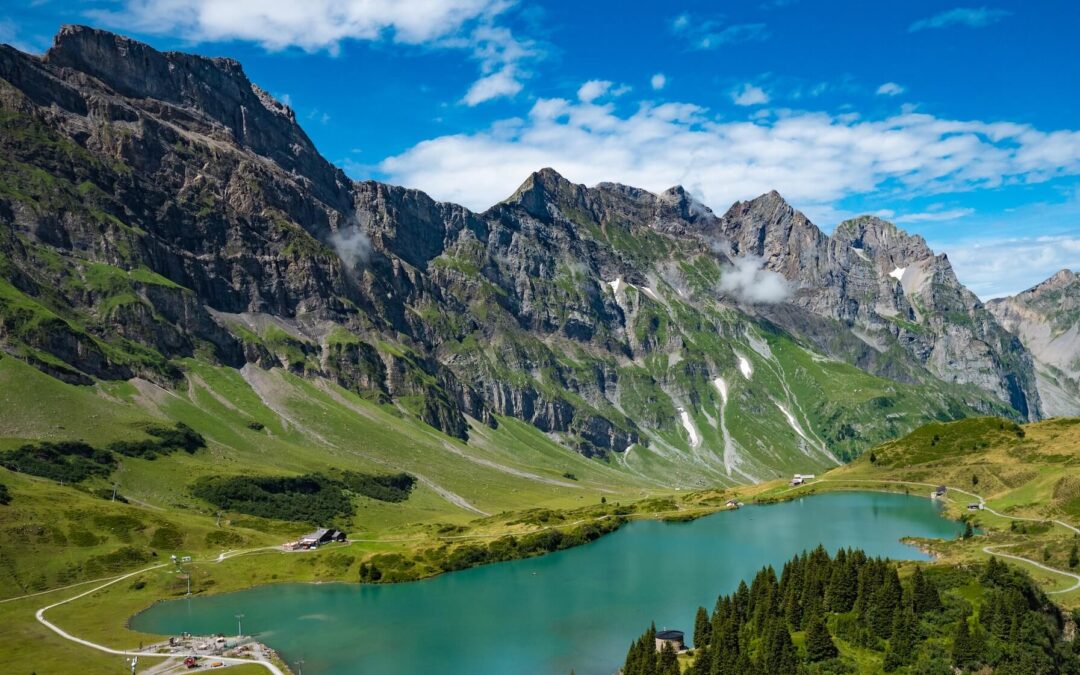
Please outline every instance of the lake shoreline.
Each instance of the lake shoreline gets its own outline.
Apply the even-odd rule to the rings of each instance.
[[[378,622],[406,621],[406,617],[396,615],[414,605],[408,601],[391,601],[387,598],[422,598],[464,585],[476,584],[478,579],[514,578],[519,591],[507,591],[515,594],[521,592],[537,593],[539,588],[555,584],[552,588],[562,588],[567,584],[582,583],[573,578],[583,574],[595,574],[595,581],[585,587],[583,598],[571,593],[568,608],[582,601],[589,605],[588,593],[605,591],[596,589],[605,585],[634,590],[635,594],[645,593],[653,600],[643,601],[643,607],[650,607],[649,603],[666,602],[666,597],[658,598],[643,579],[616,581],[630,569],[636,575],[649,574],[637,566],[646,564],[635,560],[644,555],[643,561],[655,559],[656,563],[645,567],[660,569],[672,565],[690,565],[689,569],[701,571],[673,575],[688,582],[712,584],[708,580],[716,575],[719,568],[724,568],[724,575],[737,575],[741,567],[729,569],[719,561],[713,566],[706,551],[695,548],[687,549],[689,560],[684,559],[664,545],[656,544],[661,550],[653,550],[649,547],[629,556],[613,553],[637,542],[646,542],[659,536],[661,541],[679,542],[696,532],[732,532],[736,535],[720,535],[719,539],[709,538],[711,547],[719,546],[724,555],[733,555],[732,542],[740,543],[739,548],[754,544],[758,537],[754,532],[779,518],[782,523],[782,531],[790,532],[791,536],[769,537],[763,545],[783,548],[785,553],[810,549],[820,543],[830,548],[851,546],[864,541],[853,539],[852,532],[860,531],[870,532],[877,542],[874,547],[880,554],[898,559],[912,559],[933,562],[933,557],[922,548],[903,541],[908,535],[950,537],[956,528],[956,523],[943,518],[939,512],[929,510],[913,501],[892,501],[893,497],[903,497],[902,493],[885,491],[862,490],[863,496],[853,491],[837,491],[836,499],[817,506],[817,500],[805,500],[823,513],[832,514],[828,517],[807,519],[807,513],[802,506],[792,505],[779,509],[746,509],[740,512],[748,516],[729,519],[705,519],[708,524],[680,523],[686,527],[635,529],[635,537],[620,536],[617,540],[605,535],[590,542],[602,547],[593,554],[585,554],[581,549],[594,549],[579,545],[559,551],[559,556],[541,555],[523,559],[504,560],[508,565],[483,564],[460,570],[466,576],[442,574],[422,579],[426,584],[385,583],[381,584],[364,584],[348,580],[334,580],[318,582],[281,579],[272,584],[262,584],[246,588],[222,589],[218,593],[199,594],[199,611],[184,606],[182,613],[185,618],[176,615],[179,606],[171,610],[158,607],[164,603],[162,598],[128,618],[128,628],[138,627],[157,633],[163,626],[159,623],[156,628],[151,622],[159,620],[152,617],[147,620],[147,612],[154,610],[160,616],[175,615],[183,622],[211,621],[215,608],[228,607],[260,608],[269,601],[275,610],[259,610],[254,612],[264,623],[269,622],[267,629],[278,633],[278,637],[265,640],[283,654],[296,654],[298,649],[308,649],[306,636],[303,648],[293,642],[300,639],[299,634],[312,628],[302,622],[285,630],[272,622],[277,621],[296,621],[288,618],[302,612],[286,610],[297,598],[312,598],[302,602],[300,606],[313,608],[317,615],[323,606],[335,608],[335,612],[351,612],[380,611]],[[462,611],[452,613],[462,622],[478,619],[469,614],[486,603],[496,603],[489,609],[484,609],[482,614],[501,615],[503,598],[489,597],[478,587],[478,592],[470,595]],[[570,577],[556,572],[553,577],[551,572],[563,568],[569,559],[576,561],[592,560],[594,566],[598,564],[604,569],[590,571],[575,567]],[[890,515],[894,509],[920,514],[917,523],[941,523],[929,530],[923,525],[915,525]],[[879,504],[889,506],[881,515],[865,511],[860,507],[849,509],[846,504]],[[751,503],[746,506],[776,506],[812,495],[800,494],[775,502],[768,500],[758,503]],[[659,524],[667,519],[644,513],[635,515],[634,522]],[[877,518],[886,518],[886,522],[895,524],[897,537],[892,538],[890,528],[869,525]],[[548,609],[553,613],[550,625],[557,625],[568,617],[561,608]],[[700,511],[693,520],[697,521],[726,509],[718,507]],[[853,529],[837,530],[838,523],[846,518],[852,523],[865,523]],[[424,631],[422,618],[427,612],[420,604],[415,606],[419,623],[415,630]],[[241,599],[220,600],[231,592],[238,593],[242,591],[248,593]],[[543,593],[524,604],[550,602]],[[626,611],[612,608],[612,617],[623,617]],[[370,627],[372,619],[348,619]],[[444,624],[442,630],[459,630],[460,626]],[[624,521],[607,534],[623,531]],[[380,602],[391,602],[385,607],[370,604],[381,598]],[[516,650],[524,649],[516,640],[510,640]],[[341,621],[341,617],[331,612],[329,620]],[[316,598],[338,598],[329,604]],[[668,625],[685,619],[667,618]],[[316,632],[309,639],[317,641],[321,636]],[[556,658],[550,654],[541,654],[538,658]],[[500,624],[499,631],[514,630]],[[579,673],[594,672],[587,669],[577,668]],[[360,647],[354,645],[353,649],[367,650],[368,646]],[[617,606],[626,599],[614,599]],[[625,649],[620,636],[620,649]],[[402,672],[415,672],[407,668]],[[695,605],[702,601],[695,598]],[[262,627],[254,635],[263,632]],[[409,658],[420,659],[422,655]],[[452,577],[454,582],[445,581]],[[639,611],[636,605],[632,611]]]

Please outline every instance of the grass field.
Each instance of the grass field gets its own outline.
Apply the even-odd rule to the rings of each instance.
[[[283,370],[231,370],[188,360],[186,388],[168,389],[140,380],[80,386],[64,384],[15,359],[0,356],[0,451],[28,442],[81,440],[99,447],[115,441],[145,439],[148,425],[182,421],[204,437],[207,445],[193,454],[176,452],[150,460],[125,456],[109,479],[93,478],[72,486],[0,468],[0,479],[12,500],[0,509],[0,601],[0,652],[11,672],[115,672],[120,659],[65,642],[34,621],[33,610],[88,587],[80,586],[25,598],[15,598],[149,567],[177,555],[195,558],[186,568],[195,593],[213,593],[284,581],[359,581],[361,564],[377,561],[387,582],[434,574],[456,547],[553,528],[570,532],[584,523],[623,517],[691,517],[721,508],[727,498],[782,498],[791,494],[783,481],[694,492],[672,490],[659,477],[674,466],[662,453],[640,452],[627,462],[586,459],[518,420],[500,418],[496,429],[474,424],[467,444],[417,423],[407,410],[371,401],[332,384],[302,379]],[[825,474],[828,481],[800,489],[905,489],[887,481],[942,482],[983,494],[991,506],[1010,516],[1073,519],[1080,516],[1080,422],[1061,420],[1022,426],[987,418],[924,427],[851,463]],[[191,484],[205,476],[306,474],[336,470],[384,473],[406,471],[419,479],[407,500],[389,503],[354,494],[355,514],[339,524],[355,541],[309,554],[286,554],[272,548],[315,526],[218,510],[192,495]],[[78,636],[117,648],[132,648],[153,638],[126,630],[125,619],[155,601],[186,593],[187,585],[168,564],[49,612],[49,618]],[[1022,532],[1011,530],[1009,520],[981,511],[977,520],[988,535],[965,542],[926,543],[951,563],[985,557],[980,546],[1010,544],[1008,551],[1058,567],[1067,565],[1072,538],[1062,529],[1032,523]],[[792,400],[813,398],[850,380],[839,364],[800,368],[808,353],[776,342],[771,361],[750,353],[757,379],[792,388]],[[734,436],[749,444],[752,435],[745,419],[727,418]],[[1061,577],[1032,567],[1032,573],[1051,590],[1068,585]],[[705,437],[716,436],[709,418],[694,418]],[[854,404],[890,392],[867,390],[850,401]],[[1057,597],[1069,606],[1080,604],[1080,591]],[[798,414],[805,421],[828,412],[819,408]],[[250,553],[217,561],[223,553],[251,549]],[[106,498],[114,485],[127,503]],[[952,512],[963,514],[964,501],[958,496]],[[681,438],[659,434],[674,448]]]

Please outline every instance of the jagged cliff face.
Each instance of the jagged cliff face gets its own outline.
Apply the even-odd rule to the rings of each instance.
[[[987,306],[1004,327],[1019,338],[1035,359],[1038,388],[1047,416],[1080,416],[1080,276],[1069,270],[1062,270],[1045,281],[1028,290],[1011,297],[992,300]]]
[[[752,201],[736,203],[720,220],[719,231],[737,255],[754,255],[764,258],[766,267],[784,275],[796,288],[792,303],[817,316],[835,319],[880,355],[896,350],[900,363],[888,362],[875,355],[863,364],[872,371],[904,379],[917,376],[911,365],[921,366],[940,379],[979,387],[1006,402],[1026,417],[1037,420],[1042,411],[1031,359],[1020,343],[999,325],[991,313],[956,277],[945,254],[935,255],[920,236],[912,236],[881,219],[867,216],[839,224],[831,236],[827,236],[773,192]],[[859,359],[858,353],[840,351],[835,356]]]
[[[457,437],[467,438],[471,424],[498,425],[501,415],[525,420],[572,450],[613,461],[631,472],[663,473],[673,482],[703,478],[743,482],[793,468],[822,467],[931,418],[948,418],[980,411],[1036,418],[1040,411],[1029,355],[956,280],[945,256],[935,256],[922,241],[874,218],[846,222],[829,238],[772,192],[718,217],[678,187],[660,194],[609,183],[586,189],[547,169],[532,174],[512,196],[482,214],[433,200],[422,192],[373,182],[353,182],[319,155],[288,109],[251,83],[235,61],[161,52],[122,37],[86,28],[66,27],[42,59],[0,46],[0,342],[7,351],[68,382],[141,378],[176,387],[186,377],[181,358],[274,368],[340,384]],[[748,306],[721,283],[733,259],[757,255],[794,288],[790,302]]]

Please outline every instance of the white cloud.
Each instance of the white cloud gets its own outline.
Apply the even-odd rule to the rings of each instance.
[[[516,76],[513,67],[505,67],[475,81],[466,93],[462,100],[466,105],[473,106],[496,98],[513,96],[522,90],[523,85]]]
[[[685,13],[677,16],[670,22],[672,32],[687,39],[691,48],[703,50],[713,49],[726,45],[765,40],[769,37],[765,23],[724,24],[716,19],[705,19]]]
[[[737,105],[742,106],[750,106],[768,103],[770,99],[767,93],[759,87],[746,83],[735,89],[731,94],[733,102]]]
[[[1021,292],[1044,280],[1063,268],[1080,271],[1080,230],[1069,234],[1033,237],[1018,237],[959,242],[945,248],[959,278],[977,295],[985,300]]]
[[[883,192],[893,196],[928,195],[1046,181],[1054,177],[1080,175],[1080,131],[1064,130],[1046,132],[1024,124],[951,120],[926,114],[904,113],[874,121],[850,115],[803,112],[764,116],[752,121],[720,121],[696,104],[641,102],[631,114],[619,114],[611,104],[586,104],[563,99],[539,99],[525,118],[505,119],[480,132],[436,137],[379,163],[380,172],[387,180],[428,191],[435,197],[481,210],[506,197],[534,170],[550,165],[577,183],[617,181],[656,191],[681,183],[715,209],[724,210],[731,202],[777,189],[800,208],[817,214],[846,196]]]
[[[607,93],[611,88],[613,83],[605,80],[590,80],[581,85],[577,92],[578,99],[584,103],[590,103]]]
[[[902,86],[894,82],[887,82],[879,86],[876,92],[878,95],[895,96],[905,92],[905,88]]]
[[[734,260],[733,265],[723,268],[719,284],[719,290],[734,297],[741,302],[753,304],[769,304],[782,302],[791,296],[791,290],[785,278],[779,273],[763,269],[763,259],[756,256],[746,256]]]
[[[496,21],[513,5],[515,0],[306,0],[301,3],[289,0],[122,0],[120,10],[95,10],[86,13],[106,25],[136,32],[166,35],[195,42],[248,41],[274,52],[294,47],[309,52],[325,51],[337,55],[343,42],[350,40],[392,43],[464,50],[481,63],[481,76],[463,99],[470,105],[501,96],[512,96],[522,89],[521,80],[528,76],[521,63],[540,54],[533,43],[519,39]]]
[[[667,80],[665,75],[662,73],[655,73],[650,79],[650,84],[653,90],[659,91],[663,89],[666,85]]]
[[[898,224],[907,223],[942,222],[943,221],[954,220],[975,214],[974,208],[956,208],[954,209],[922,212],[905,214],[892,216],[892,220]]]
[[[956,8],[938,13],[930,17],[916,21],[909,26],[909,32],[916,32],[929,29],[938,29],[953,26],[961,26],[973,28],[984,27],[997,22],[1011,14],[1008,10],[980,7],[978,8]]]

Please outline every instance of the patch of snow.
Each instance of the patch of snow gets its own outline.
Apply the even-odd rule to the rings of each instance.
[[[749,361],[741,355],[737,355],[738,361],[739,369],[743,376],[748,380],[752,377],[753,370]]]
[[[853,246],[851,248],[856,254],[860,258],[865,261],[870,262],[870,260],[862,248]]]
[[[654,300],[658,302],[662,302],[658,295],[649,287],[645,286],[640,287],[640,289],[643,292],[648,296]]]
[[[904,274],[908,268],[905,267],[898,267],[888,274],[888,276],[892,277],[898,281],[902,281]]]
[[[620,291],[624,285],[622,278],[623,277],[619,277],[614,280],[606,283],[612,288],[613,293],[617,295]]]
[[[722,403],[726,405],[728,401],[728,389],[725,380],[721,377],[715,377],[713,383],[721,397]]]
[[[688,412],[683,408],[679,406],[678,410],[681,422],[684,428],[687,432],[690,438],[691,447],[698,447],[701,443],[701,436],[693,423]]]

